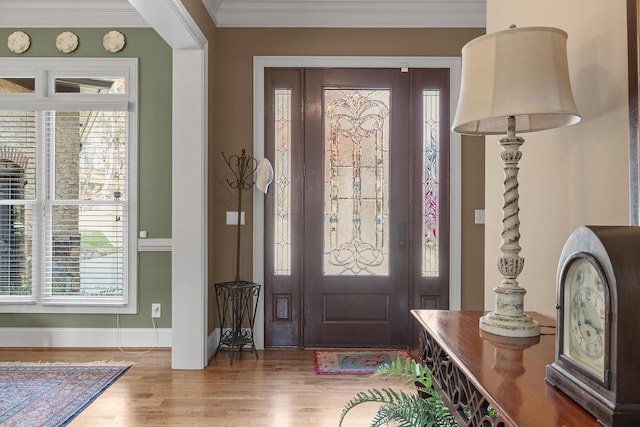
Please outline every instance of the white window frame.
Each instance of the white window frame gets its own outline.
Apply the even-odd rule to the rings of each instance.
[[[53,111],[57,110],[76,111],[94,110],[98,105],[101,110],[111,109],[124,110],[128,112],[128,128],[127,217],[127,252],[124,295],[126,302],[98,301],[94,298],[83,301],[81,297],[71,302],[46,302],[43,296],[44,283],[39,274],[33,273],[33,296],[22,300],[0,300],[0,313],[110,313],[133,314],[137,313],[137,278],[138,274],[137,261],[137,223],[138,125],[138,59],[132,58],[0,58],[0,77],[24,77],[33,76],[36,80],[34,93],[0,94],[0,110],[29,111]],[[54,84],[55,77],[106,77],[123,76],[126,80],[126,94],[109,94],[91,95],[60,93],[55,93]],[[35,249],[34,262],[42,263],[39,249]],[[39,141],[44,135],[38,134]],[[37,271],[42,271],[39,265]],[[44,242],[36,242],[40,245]]]

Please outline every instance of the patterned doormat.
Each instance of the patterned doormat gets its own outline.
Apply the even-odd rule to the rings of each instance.
[[[132,364],[119,362],[104,364],[98,362],[90,364],[58,364],[0,363],[0,426],[42,426],[46,427],[65,426],[129,369]]]
[[[396,350],[378,349],[356,350],[346,349],[344,350],[318,350],[314,351],[313,356],[314,370],[316,374],[347,374],[351,375],[356,374],[371,374],[376,372],[378,366],[384,364],[390,364],[396,361],[399,356],[403,360],[412,356],[405,350]]]

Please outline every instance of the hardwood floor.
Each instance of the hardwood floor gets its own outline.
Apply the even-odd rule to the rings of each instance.
[[[70,423],[70,427],[89,426],[150,426],[283,427],[336,427],[343,407],[358,392],[373,387],[391,387],[412,393],[412,387],[399,378],[393,378],[350,375],[316,375],[313,371],[311,350],[259,350],[259,359],[246,350],[230,365],[227,352],[221,352],[206,369],[199,371],[171,370],[171,354],[169,350],[156,350],[143,355],[126,354],[116,350],[40,350],[0,349],[0,361],[85,362],[101,360],[127,360],[135,363],[124,376],[120,378],[74,420]],[[352,410],[345,420],[345,427],[367,426],[377,407],[373,404],[366,404]]]

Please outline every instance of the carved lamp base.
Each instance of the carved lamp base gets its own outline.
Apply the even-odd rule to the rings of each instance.
[[[481,317],[479,323],[480,330],[496,335],[508,337],[521,338],[540,336],[540,327],[537,321],[525,314],[518,316],[503,315],[493,312],[491,312],[486,315]]]

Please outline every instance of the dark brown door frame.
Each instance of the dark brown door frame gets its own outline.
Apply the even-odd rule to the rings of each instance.
[[[421,67],[429,68],[435,65],[440,65],[446,67],[442,70],[456,82],[459,77],[459,59],[455,58],[434,59],[428,58],[418,58]],[[451,266],[451,271],[454,283],[451,295],[454,299],[452,308],[458,309],[460,304],[460,266],[459,251],[453,251],[453,256]],[[256,70],[264,70],[270,65],[278,67],[283,63],[269,58],[256,61]],[[452,213],[454,216],[453,221],[458,224],[460,220],[460,208],[458,199],[456,196]],[[459,180],[460,168],[459,156],[455,155],[453,162],[452,172],[456,175],[455,181]],[[328,61],[328,64],[340,63],[348,66],[353,63],[345,62],[339,58],[322,58],[323,61]],[[385,67],[385,59],[389,62],[389,58],[369,58],[369,61],[376,60],[375,63],[381,67]],[[459,231],[459,225],[452,228],[454,232],[451,237],[454,238],[454,244],[460,240]],[[308,60],[293,61],[298,65],[309,65],[317,63],[312,58]],[[456,145],[452,149],[454,154],[460,152],[460,143],[459,139],[454,139]],[[291,302],[296,299],[296,295],[281,295],[285,300]],[[450,96],[452,99],[458,95],[457,85],[453,85],[457,88],[452,90]],[[283,343],[283,345],[269,343],[268,337],[266,337],[266,346],[289,346]],[[255,141],[259,144],[256,149],[259,154],[261,150],[262,139]],[[258,251],[258,265],[260,265],[262,260],[261,251]],[[265,323],[270,316],[270,313],[265,312]],[[262,238],[254,237],[254,242],[259,243]],[[258,270],[255,277],[259,279],[261,274]],[[450,111],[446,106],[441,111]],[[455,192],[458,197],[459,187]],[[366,67],[374,66],[368,63]],[[300,339],[300,334],[294,334]],[[449,99],[446,99],[446,103],[449,104]],[[264,254],[265,259],[269,254]],[[256,105],[260,105],[259,101]],[[446,295],[447,299],[450,295]]]

